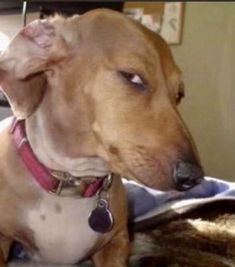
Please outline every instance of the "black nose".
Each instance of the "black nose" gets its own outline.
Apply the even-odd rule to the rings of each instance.
[[[193,187],[201,182],[203,178],[203,173],[202,169],[199,165],[186,162],[182,161],[178,161],[180,162],[177,162],[174,168],[173,178],[177,186],[177,189],[182,190],[187,190]]]

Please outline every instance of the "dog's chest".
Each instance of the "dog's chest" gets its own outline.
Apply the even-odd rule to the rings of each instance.
[[[100,235],[94,232],[88,225],[88,217],[96,202],[96,198],[85,198],[81,199],[65,198],[56,197],[51,195],[46,195],[39,204],[38,208],[32,209],[27,212],[27,222],[28,226],[33,232],[34,240],[38,253],[32,256],[34,260],[50,263],[73,264],[77,262],[89,254],[89,253],[96,243]]]

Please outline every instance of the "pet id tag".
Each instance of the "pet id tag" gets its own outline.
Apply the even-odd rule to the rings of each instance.
[[[90,213],[88,220],[89,225],[93,231],[100,233],[105,233],[111,230],[111,229],[113,225],[113,217],[109,209],[108,208],[108,203],[106,199],[98,199],[97,204],[97,205],[94,210]]]

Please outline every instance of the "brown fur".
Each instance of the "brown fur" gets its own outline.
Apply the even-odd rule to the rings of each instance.
[[[226,209],[225,205],[229,203],[223,203],[219,205],[218,202],[214,205],[214,211],[212,212],[213,208],[207,205],[204,210],[204,215],[199,211],[195,212],[194,216],[191,214],[186,214],[184,219],[180,219],[173,221],[167,221],[163,224],[156,226],[154,230],[150,230],[140,233],[136,233],[133,243],[133,247],[130,266],[133,267],[157,266],[166,267],[179,267],[183,266],[188,267],[233,267],[235,262],[235,252],[234,247],[235,243],[234,228],[235,219],[234,212],[234,204],[233,206],[233,214],[225,214]],[[221,209],[215,208],[216,206],[221,206]]]
[[[188,160],[200,166],[196,150],[191,137],[181,119],[177,109],[177,95],[181,81],[181,75],[166,44],[160,37],[118,13],[105,10],[97,10],[80,17],[75,16],[67,19],[55,17],[41,25],[35,22],[24,29],[17,35],[0,59],[0,70],[1,84],[8,97],[16,117],[26,119],[26,129],[33,149],[38,146],[35,134],[43,133],[47,146],[62,158],[71,157],[76,158],[97,156],[104,160],[111,171],[120,175],[137,180],[156,188],[171,189],[175,186],[172,179],[172,165],[179,159]],[[37,247],[34,243],[33,236],[24,229],[24,209],[29,206],[37,207],[41,195],[16,153],[7,128],[1,135],[0,166],[1,191],[0,196],[0,232],[9,239],[24,242],[33,249]],[[115,225],[111,233],[104,235],[97,246],[98,251],[92,258],[96,266],[125,267],[128,254],[127,213],[123,188],[117,176],[110,193],[110,208],[115,218]],[[147,82],[146,90],[140,92],[121,77],[120,70],[138,74]],[[36,44],[38,36],[46,31],[46,41]],[[43,121],[44,133],[39,123]]]

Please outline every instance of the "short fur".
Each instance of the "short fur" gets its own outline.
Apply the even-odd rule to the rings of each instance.
[[[15,116],[26,121],[26,130],[30,145],[38,158],[48,168],[66,172],[76,176],[103,176],[111,171],[123,176],[140,181],[155,188],[165,189],[173,189],[175,185],[172,178],[172,166],[179,160],[188,161],[200,167],[198,156],[191,137],[177,110],[178,95],[182,81],[181,74],[173,59],[168,47],[161,37],[121,14],[110,10],[95,10],[80,17],[74,16],[70,18],[57,17],[41,21],[34,21],[17,34],[0,58],[0,83],[9,100]],[[43,262],[72,264],[91,256],[96,267],[126,267],[129,248],[127,228],[127,213],[125,195],[119,176],[116,176],[110,190],[110,199],[109,203],[115,222],[112,231],[104,235],[98,235],[88,227],[87,216],[96,203],[96,198],[76,200],[72,198],[66,199],[50,195],[39,187],[21,161],[14,146],[9,131],[11,120],[7,120],[1,130],[0,137],[1,146],[0,153],[0,226],[1,240],[0,261],[2,267],[7,259],[8,248],[13,241],[19,241],[31,252],[34,260]],[[136,73],[144,80],[144,87],[138,88],[124,78],[122,72]]]

